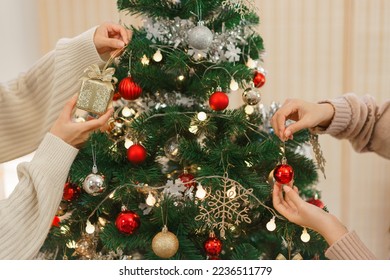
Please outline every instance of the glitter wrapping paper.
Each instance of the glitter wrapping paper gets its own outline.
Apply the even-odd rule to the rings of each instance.
[[[98,80],[85,80],[82,84],[76,105],[77,108],[87,111],[91,113],[101,115],[105,113],[109,104],[112,99],[113,91],[111,88],[111,82],[107,86],[107,82],[103,82]]]

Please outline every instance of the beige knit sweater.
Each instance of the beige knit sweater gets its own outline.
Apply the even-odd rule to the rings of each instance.
[[[22,74],[16,79],[7,83],[0,83],[0,163],[8,161],[30,153],[37,150],[31,162],[19,164],[17,168],[19,181],[14,190],[8,198],[0,201],[0,259],[31,259],[36,256],[46,237],[62,197],[64,184],[71,165],[78,151],[60,139],[48,132],[54,122],[71,96],[77,93],[80,87],[79,80],[87,66],[96,63],[104,63],[97,52],[93,42],[93,36],[96,28],[93,28],[74,38],[60,40],[53,51],[43,57],[27,72]]]
[[[326,130],[315,129],[316,132],[329,134],[339,139],[348,139],[357,152],[374,152],[385,158],[390,159],[390,100],[386,101],[380,106],[377,105],[373,97],[367,96],[359,97],[352,93],[350,93],[334,100],[322,101],[331,103],[335,109],[335,114],[331,124]],[[363,243],[355,232],[351,231],[345,235],[330,247],[326,252],[326,256],[330,259],[376,259],[373,254]]]

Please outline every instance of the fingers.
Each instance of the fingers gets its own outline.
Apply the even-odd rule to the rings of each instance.
[[[96,130],[97,129],[105,125],[108,120],[112,114],[113,112],[113,108],[109,108],[106,113],[101,116],[97,119],[93,119],[88,121],[84,123],[82,123],[84,126],[85,130],[90,131]]]
[[[78,95],[74,95],[65,105],[61,115],[64,117],[69,118],[70,120],[72,112],[76,104]]]
[[[289,100],[286,100],[282,107],[281,107],[276,111],[271,120],[271,124],[273,128],[275,133],[282,141],[285,141],[292,136],[291,130],[288,134],[288,136],[287,137],[285,132],[286,128],[286,122],[287,120],[292,118],[292,114],[293,116],[297,111],[297,109],[293,101]]]
[[[285,193],[285,198],[287,203],[291,206],[295,208],[299,208],[302,203],[304,202],[297,192],[297,190],[295,191],[291,186],[287,185],[283,185],[283,189]]]

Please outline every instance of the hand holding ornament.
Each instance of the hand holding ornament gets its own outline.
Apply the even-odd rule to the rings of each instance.
[[[290,221],[303,227],[309,228],[317,232],[323,236],[330,246],[348,232],[347,228],[333,215],[323,210],[323,209],[305,201],[299,196],[297,187],[293,186],[292,181],[288,184],[283,184],[275,183],[273,187],[273,191],[272,195],[274,208],[282,215]]]
[[[77,148],[87,140],[91,132],[100,128],[104,126],[107,122],[113,111],[112,107],[104,114],[97,119],[92,119],[85,122],[72,122],[72,112],[76,104],[77,96],[73,96],[68,102],[49,132],[60,138],[67,143],[73,147]]]
[[[121,25],[108,22],[106,22],[97,27],[94,35],[94,39],[93,39],[97,52],[101,55],[108,52],[113,52],[118,49],[122,48],[130,42],[132,35],[131,31],[127,29]]]

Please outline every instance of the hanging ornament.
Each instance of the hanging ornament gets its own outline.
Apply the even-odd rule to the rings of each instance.
[[[123,234],[130,235],[134,233],[140,226],[141,223],[140,218],[138,214],[130,210],[128,210],[124,207],[122,207],[122,211],[121,212],[117,217],[115,223],[116,228]]]
[[[60,221],[61,222],[60,218],[56,215],[56,217],[55,215],[52,221],[52,226],[57,227],[61,226],[60,225]]]
[[[87,235],[89,234],[84,234],[81,238],[75,245],[75,253],[81,257],[83,259],[92,259],[95,257],[96,253],[96,249],[97,243],[94,237],[95,236]]]
[[[307,202],[316,206],[322,209],[326,206],[325,205],[321,200],[317,198],[317,196],[314,197],[309,199],[308,198]]]
[[[179,178],[184,184],[187,188],[195,187],[197,184],[195,180],[194,181],[194,176],[185,169],[183,173],[180,176],[179,174]]]
[[[275,179],[278,183],[283,184],[287,184],[293,179],[294,173],[293,169],[289,164],[288,166],[287,161],[285,157],[283,157],[282,162],[282,163],[276,166],[273,173]]]
[[[67,213],[68,207],[68,202],[64,201],[61,201],[58,207],[56,214],[56,216],[60,216],[58,217],[65,215],[66,211]]]
[[[252,86],[244,91],[243,90],[242,97],[243,101],[248,105],[257,105],[261,100],[261,95],[259,91],[255,88],[253,83],[252,82]]]
[[[81,190],[79,186],[70,182],[66,182],[64,186],[63,195],[63,200],[70,202],[78,198],[81,192]]]
[[[207,192],[200,183],[199,183],[197,187],[197,189],[195,195],[198,199],[202,200],[206,197],[207,193]]]
[[[157,233],[154,237],[152,241],[152,249],[154,253],[158,256],[162,258],[170,258],[175,255],[179,247],[179,243],[178,239],[175,234],[169,231],[166,225],[165,224],[161,232]]]
[[[104,183],[104,177],[98,174],[97,175],[98,171],[96,163],[96,155],[95,146],[93,143],[92,148],[92,152],[93,162],[92,173],[90,174],[84,179],[83,184],[83,189],[89,194],[95,196],[103,192],[105,188]]]
[[[212,109],[216,111],[220,111],[225,109],[229,104],[229,99],[226,93],[222,92],[222,90],[219,86],[216,91],[210,96],[209,100],[209,104]]]
[[[108,127],[109,127],[108,131],[107,131],[109,135],[113,140],[117,140],[124,136],[126,131],[125,122],[122,118],[111,118],[108,122]]]
[[[116,101],[120,99],[121,98],[121,94],[119,92],[115,92],[113,96],[113,101]]]
[[[254,82],[255,87],[259,88],[263,86],[264,85],[266,80],[265,75],[265,74],[259,71],[255,71],[253,79],[253,84]]]
[[[179,144],[178,135],[175,136],[169,139],[168,140],[165,144],[164,147],[164,152],[166,156],[169,160],[176,161],[174,162],[179,161],[180,157],[179,156]]]
[[[127,100],[134,100],[138,98],[142,93],[142,89],[138,84],[134,82],[133,77],[129,76],[121,80],[118,86],[118,90],[122,97],[123,98]]]
[[[215,236],[214,232],[210,232],[209,236],[205,241],[203,245],[204,249],[206,252],[208,256],[217,256],[221,253],[222,249],[222,242]]]
[[[127,153],[127,158],[131,163],[135,164],[139,164],[143,163],[146,159],[147,153],[146,149],[141,145],[139,144],[134,144],[128,148]]]
[[[192,28],[189,32],[188,35],[189,45],[195,49],[200,50],[204,50],[208,48],[211,44],[213,40],[213,34],[209,28],[205,26],[203,21],[199,21],[196,27]]]

